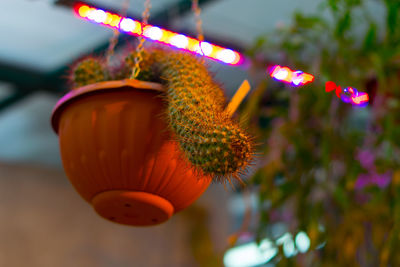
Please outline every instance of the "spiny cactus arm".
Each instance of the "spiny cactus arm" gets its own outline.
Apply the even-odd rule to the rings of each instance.
[[[149,81],[159,78],[166,88],[165,100],[167,104],[166,113],[170,127],[185,156],[199,172],[212,176],[218,181],[225,181],[233,177],[237,177],[240,172],[244,170],[251,160],[253,153],[253,147],[252,138],[232,120],[231,116],[237,106],[231,106],[230,111],[225,111],[226,99],[222,89],[213,79],[208,70],[196,57],[190,54],[161,49],[146,49],[143,54],[143,60],[140,64],[140,78]],[[133,53],[126,58],[126,69],[131,69],[134,65],[135,54]]]
[[[104,67],[102,62],[100,59],[93,57],[89,57],[79,62],[73,67],[72,72],[70,77],[70,81],[72,82],[74,88],[75,88],[98,82],[104,81],[109,79],[108,73]]]
[[[139,75],[137,78],[138,80],[149,81],[160,81],[159,72],[156,68],[157,68],[157,65],[155,64],[154,55],[151,51],[144,50],[142,53],[142,60],[139,64],[140,70]],[[132,51],[125,59],[125,68],[123,71],[123,75],[124,75],[126,79],[130,77],[132,70],[135,66],[136,51]]]
[[[221,90],[212,79],[207,69],[193,56],[180,53],[169,53],[165,55],[159,54],[155,62],[161,65],[161,76],[165,78],[167,85],[167,114],[171,128],[175,133],[177,140],[186,156],[192,164],[206,174],[214,176],[219,181],[226,181],[222,178],[236,177],[248,165],[252,158],[253,150],[252,138],[230,118],[231,112],[224,111],[226,101]]]

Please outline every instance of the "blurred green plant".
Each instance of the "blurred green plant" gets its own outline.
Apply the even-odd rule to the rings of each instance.
[[[207,226],[209,222],[209,213],[207,209],[195,203],[182,213],[187,223],[189,228],[188,237],[188,242],[190,246],[191,253],[198,264],[199,267],[219,267],[223,266],[222,259],[222,254],[215,249],[212,240],[212,236],[209,227]]]
[[[273,259],[278,266],[400,266],[400,254],[396,252],[400,247],[400,114],[400,0],[365,1],[357,0],[325,0],[317,15],[294,14],[292,25],[279,27],[275,33],[260,38],[248,53],[253,60],[254,72],[265,71],[265,64],[273,62],[315,74],[317,80],[309,85],[299,88],[288,87],[276,82],[267,83],[265,77],[250,97],[243,111],[250,118],[249,122],[257,129],[263,152],[259,160],[257,170],[250,181],[251,187],[259,198],[259,219],[255,231],[259,240],[264,238],[277,239],[273,231],[273,225],[283,225],[294,236],[301,231],[306,232],[311,242],[309,251],[287,259],[282,251]],[[352,86],[371,95],[368,108],[357,108],[342,102],[332,93],[326,93],[324,86],[325,81],[332,81],[344,87]],[[380,9],[387,16],[385,21],[373,18]]]

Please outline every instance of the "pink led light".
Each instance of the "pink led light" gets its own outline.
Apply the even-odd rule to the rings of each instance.
[[[106,12],[105,12],[102,10],[96,10],[90,13],[92,14],[88,15],[91,17],[88,17],[98,23],[102,23],[106,20],[107,16]]]
[[[329,81],[325,83],[325,91],[328,92],[335,91],[336,94],[339,99],[346,103],[350,103],[354,105],[361,106],[365,106],[369,101],[369,97],[367,93],[363,92],[359,92],[356,88],[350,87],[345,88],[342,90],[341,86],[337,86],[334,82],[330,81]]]
[[[178,48],[185,49],[186,49],[189,43],[189,41],[187,37],[181,34],[177,35],[175,35],[169,40],[170,44]]]
[[[143,33],[144,36],[155,41],[157,41],[161,39],[163,35],[163,31],[158,27],[152,26],[146,26]]]
[[[202,55],[208,56],[212,54],[213,50],[213,46],[209,43],[204,41],[200,43],[200,45],[197,44],[197,48],[196,52]]]
[[[302,86],[309,83],[314,81],[314,76],[310,74],[302,72],[303,71],[294,71],[287,67],[283,67],[278,65],[276,65],[271,68],[269,72],[271,77],[275,79],[276,80],[291,84],[294,86]]]
[[[281,66],[276,66],[271,74],[271,77],[275,79],[280,81],[291,82],[291,76],[290,78],[291,71],[287,68],[286,67],[282,68]]]
[[[244,57],[239,53],[235,51],[206,42],[199,42],[199,40],[187,36],[150,25],[143,25],[139,22],[130,18],[122,17],[116,14],[102,10],[86,4],[79,3],[74,6],[74,13],[80,18],[96,23],[112,28],[120,30],[128,34],[136,36],[143,36],[156,42],[168,45],[194,53],[231,65],[239,65],[244,61]]]
[[[295,75],[293,75],[294,77],[292,79],[292,84],[296,86],[300,86],[304,79],[302,75],[301,76],[302,72],[301,71],[297,71],[293,73]]]
[[[125,18],[120,21],[120,23],[119,28],[124,31],[127,32],[132,32],[136,29],[138,23],[139,25],[140,28],[140,24],[133,20],[128,18]]]
[[[338,86],[333,82],[332,81],[328,81],[327,83],[326,81],[325,87],[325,91],[328,92],[335,91],[336,94],[338,98],[341,98],[341,94],[342,90],[340,86]]]
[[[361,92],[363,93],[361,93],[357,96],[356,97],[352,97],[352,103],[356,105],[362,105],[368,103],[369,99],[369,97],[367,93]]]
[[[217,59],[218,59],[224,62],[229,64],[235,61],[236,56],[234,52],[235,51],[233,51],[229,49],[221,49],[217,54]]]
[[[86,5],[80,5],[75,8],[75,11],[80,17],[85,18],[86,18],[90,10],[90,9],[91,8]]]
[[[303,85],[313,82],[315,78],[312,74],[304,73],[302,75],[303,80],[302,83]]]

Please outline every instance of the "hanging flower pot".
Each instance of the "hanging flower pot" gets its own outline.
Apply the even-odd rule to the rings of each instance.
[[[126,57],[121,69],[114,73],[100,58],[89,58],[81,61],[74,67],[71,81],[75,88],[58,102],[53,112],[52,121],[53,128],[59,135],[61,155],[66,173],[72,184],[84,199],[91,203],[98,214],[105,218],[118,223],[133,225],[152,225],[164,222],[174,214],[191,204],[203,193],[212,180],[224,182],[237,178],[250,162],[253,148],[251,137],[230,117],[245,94],[242,86],[237,92],[228,106],[221,88],[214,82],[206,67],[194,55],[156,49],[140,52],[133,52]],[[140,80],[130,79],[132,70]],[[138,57],[143,58],[138,66],[136,61]],[[153,81],[162,81],[162,85]]]
[[[232,178],[240,180],[239,175],[251,161],[253,150],[252,138],[231,117],[250,87],[242,86],[226,108],[224,92],[213,79],[202,61],[189,53],[183,54],[165,50],[144,50],[144,40],[141,36],[135,51],[130,53],[120,65],[120,69],[114,70],[111,58],[118,39],[118,30],[114,32],[105,58],[88,58],[78,63],[74,68],[70,80],[75,88],[57,103],[52,116],[52,125],[59,138],[61,155],[65,171],[72,184],[82,197],[90,203],[99,215],[114,222],[131,225],[152,225],[161,223],[167,220],[175,213],[187,207],[204,192],[212,180],[230,182]],[[196,13],[199,32],[198,49],[203,38],[197,0],[193,0],[193,9]],[[147,24],[150,7],[150,0],[146,0],[141,27]],[[192,45],[194,50],[196,44],[196,40]]]
[[[52,116],[52,127],[59,136],[60,151],[65,171],[71,183],[81,196],[92,205],[97,213],[104,218],[118,223],[139,226],[159,224],[167,220],[175,213],[187,207],[203,193],[211,182],[211,176],[200,175],[183,156],[168,127],[164,117],[165,103],[159,95],[164,90],[160,84],[135,80],[121,80],[95,83],[75,89],[63,97],[55,106]]]

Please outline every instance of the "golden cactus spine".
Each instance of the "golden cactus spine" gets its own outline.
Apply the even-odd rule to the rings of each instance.
[[[166,96],[168,121],[184,153],[191,163],[204,173],[213,176],[218,180],[223,178],[238,177],[239,172],[245,169],[251,160],[253,152],[253,144],[250,136],[233,121],[228,113],[224,111],[226,103],[223,91],[213,80],[207,69],[196,57],[191,54],[161,50],[151,50],[146,52],[141,66],[143,73],[151,73],[156,76],[162,77],[167,89]]]
[[[100,59],[92,57],[90,57],[81,61],[74,66],[72,72],[70,79],[74,87],[79,87],[98,82],[104,81],[108,79],[107,71],[105,69]]]

